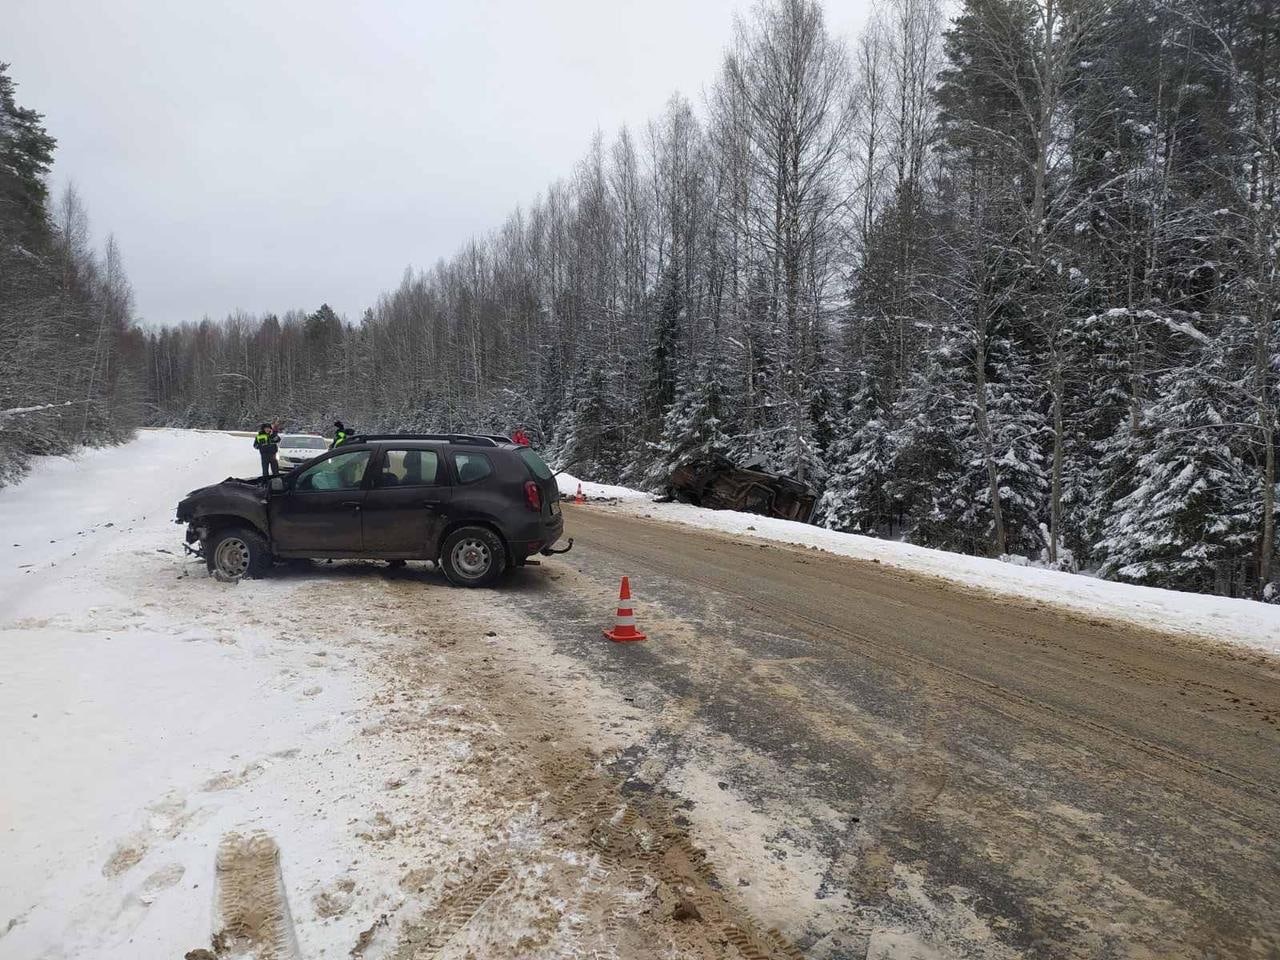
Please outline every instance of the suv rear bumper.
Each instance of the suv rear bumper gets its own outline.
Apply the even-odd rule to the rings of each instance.
[[[555,549],[556,544],[563,538],[565,524],[562,515],[554,515],[549,519],[545,517],[531,520],[516,531],[509,542],[512,559],[517,563],[521,563],[528,558],[539,554],[546,555],[565,552],[569,548]]]
[[[519,564],[528,558],[539,554],[547,556],[567,552],[572,546],[572,538],[567,542],[567,546],[558,549],[556,545],[562,542],[558,532],[550,539],[542,539],[511,541],[510,550],[514,561]]]

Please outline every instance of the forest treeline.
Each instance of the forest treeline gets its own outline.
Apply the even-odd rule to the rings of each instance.
[[[883,0],[866,29],[849,43],[829,33],[817,2],[765,0],[735,22],[719,73],[697,105],[678,95],[645,128],[598,136],[575,170],[493,231],[427,270],[409,273],[353,323],[326,308],[190,324],[148,334],[144,361],[152,423],[231,427],[281,415],[296,428],[322,429],[335,416],[369,429],[528,429],[558,465],[582,476],[657,488],[674,462],[712,450],[759,461],[820,487],[823,524],[979,555],[1016,556],[1135,582],[1247,596],[1267,596],[1275,558],[1276,297],[1280,10],[1262,0],[964,0],[949,19],[938,0]]]
[[[37,112],[17,104],[15,84],[6,64],[0,62],[0,344],[3,348],[3,373],[0,377],[0,485],[20,474],[32,455],[70,452],[80,446],[117,442],[129,436],[144,417],[146,343],[133,321],[132,293],[117,244],[109,237],[101,255],[90,247],[87,213],[74,188],[68,188],[56,202],[50,202],[46,180],[56,144]]]
[[[679,96],[646,128],[598,138],[574,172],[496,230],[381,297],[358,324],[344,325],[329,309],[165,330],[148,344],[151,393],[169,423],[211,425],[247,422],[269,412],[315,428],[336,416],[376,428],[499,429],[525,423],[559,464],[583,476],[657,486],[674,461],[712,448],[763,462],[822,487],[825,524],[976,554],[1019,555],[1138,582],[1255,596],[1272,580],[1275,511],[1277,67],[1280,11],[1261,0],[967,0],[949,22],[936,0],[887,0],[851,45],[829,34],[818,3],[772,0],[737,22],[718,77],[698,108]]]

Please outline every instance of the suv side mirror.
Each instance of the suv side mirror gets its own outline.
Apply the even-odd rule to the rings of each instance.
[[[272,493],[280,493],[284,491],[285,487],[284,479],[279,476],[272,476],[269,480],[269,488]]]

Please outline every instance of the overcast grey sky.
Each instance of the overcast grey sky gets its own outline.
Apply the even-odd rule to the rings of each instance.
[[[42,112],[58,143],[53,186],[74,180],[89,210],[96,240],[115,232],[135,291],[139,316],[148,325],[222,316],[238,308],[256,312],[316,307],[324,300],[352,319],[398,281],[405,267],[426,267],[571,172],[598,127],[610,136],[624,123],[639,127],[678,89],[698,107],[718,68],[736,10],[747,11],[748,0],[488,0],[355,2],[351,0],[221,0],[212,3],[181,0],[0,0],[1,61],[10,61],[21,104]],[[871,0],[827,0],[831,31],[850,37],[865,21]]]

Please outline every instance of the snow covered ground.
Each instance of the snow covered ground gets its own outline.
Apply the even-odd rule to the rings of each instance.
[[[374,563],[318,564],[237,585],[218,583],[181,550],[183,528],[171,522],[176,501],[189,489],[258,467],[248,438],[190,431],[146,431],[130,445],[39,462],[23,484],[0,490],[0,762],[0,960],[171,960],[212,946],[214,932],[251,926],[256,948],[217,955],[266,960],[358,956],[367,960],[404,956],[483,957],[529,956],[677,956],[706,960],[723,955],[719,940],[644,904],[649,853],[619,846],[612,872],[598,859],[613,849],[613,820],[629,810],[617,781],[594,772],[602,755],[620,756],[641,718],[628,698],[589,679],[521,607],[521,597],[448,589],[440,575],[418,566],[394,573]],[[731,921],[740,909],[699,878],[691,861],[682,882]],[[645,837],[683,836],[678,824],[641,817],[634,826]],[[791,918],[793,898],[774,892],[773,912]],[[757,881],[752,896],[763,899],[773,887]],[[562,574],[543,566],[538,572],[549,583]],[[691,850],[672,841],[671,858]],[[466,923],[483,906],[485,922]],[[629,916],[621,934],[613,918]],[[228,898],[239,912],[228,922]]]
[[[585,498],[595,500],[623,500],[646,501],[651,499],[648,494],[624,486],[610,485],[581,480],[567,473],[559,473],[556,477],[561,496],[572,499],[580,488]]]
[[[172,957],[206,946],[221,924],[214,859],[229,836],[264,833],[277,843],[298,946],[277,957],[347,956],[357,945],[366,960],[390,956],[396,941],[472,882],[485,883],[497,849],[512,863],[500,921],[458,939],[447,956],[504,956],[495,944],[532,936],[539,956],[569,955],[558,920],[565,904],[622,903],[603,895],[586,849],[564,846],[583,816],[565,800],[562,823],[549,831],[537,811],[540,793],[511,772],[540,749],[565,790],[581,781],[573,764],[557,768],[565,703],[587,711],[594,750],[619,749],[634,708],[590,684],[521,610],[521,597],[448,590],[438,576],[418,569],[391,575],[375,564],[327,565],[234,586],[215,582],[181,550],[182,528],[171,521],[176,500],[193,487],[257,470],[257,458],[246,436],[149,430],[129,445],[40,461],[23,484],[0,491],[0,945],[0,960]],[[1130,587],[836,533],[750,515],[657,504],[627,488],[582,484],[595,509],[615,509],[864,558],[1109,616],[1280,651],[1274,609],[1257,604]],[[545,699],[544,717],[529,708],[534,689]],[[578,479],[561,476],[561,490],[574,495]]]
[[[571,496],[581,481],[586,497],[619,499],[618,509],[732,534],[815,548],[834,554],[878,562],[914,572],[945,579],[1003,596],[1018,597],[1055,605],[1089,616],[1117,619],[1158,630],[1212,639],[1280,655],[1280,605],[1132,585],[1040,568],[1020,566],[988,558],[974,557],[898,542],[828,530],[814,526],[738,512],[709,510],[678,503],[655,504],[650,496],[628,488],[594,484],[563,473],[557,477],[562,495]]]
[[[0,731],[4,731],[0,782],[0,959],[171,958],[208,945],[215,926],[214,855],[227,833],[262,831],[279,840],[302,956],[345,955],[361,934],[357,926],[402,897],[400,864],[430,842],[393,824],[436,813],[419,802],[441,775],[441,752],[412,755],[393,737],[371,735],[385,712],[367,665],[389,641],[374,631],[316,630],[319,613],[360,610],[362,584],[315,584],[300,576],[231,586],[208,579],[201,563],[181,556],[182,528],[171,522],[177,499],[193,487],[256,471],[257,456],[244,438],[182,431],[147,431],[131,444],[38,462],[24,483],[0,491]],[[468,836],[469,816],[451,815],[449,826],[428,831],[455,844]]]

